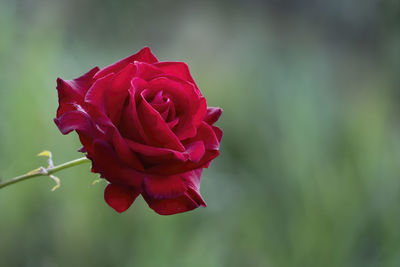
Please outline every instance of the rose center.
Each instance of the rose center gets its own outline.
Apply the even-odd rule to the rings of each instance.
[[[163,92],[165,91],[161,90],[156,93],[157,94],[152,94],[148,91],[146,90],[143,95],[146,101],[152,106],[154,110],[156,110],[172,130],[177,124],[179,120],[180,119],[176,117],[176,112],[174,104],[169,95]]]

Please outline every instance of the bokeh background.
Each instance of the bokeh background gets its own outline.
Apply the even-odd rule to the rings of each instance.
[[[160,216],[150,210],[140,197],[127,212],[119,215],[102,201],[105,182],[90,186],[98,176],[90,173],[88,164],[60,172],[62,187],[52,193],[53,180],[43,177],[0,189],[0,266],[61,266],[191,266],[195,267],[246,266],[287,267],[320,266],[400,266],[400,2],[396,0],[324,1],[255,0],[211,1],[23,0],[1,0],[0,5],[0,177],[6,179],[45,164],[45,159],[34,156],[44,149],[52,150],[56,164],[82,156],[77,151],[80,145],[76,134],[62,136],[52,121],[58,104],[55,86],[56,77],[73,79],[96,65],[102,67],[137,51],[144,46],[150,46],[159,60],[187,62],[196,81],[211,106],[221,106],[225,111],[218,124],[225,132],[220,155],[204,173],[201,190],[209,207],[173,216]]]

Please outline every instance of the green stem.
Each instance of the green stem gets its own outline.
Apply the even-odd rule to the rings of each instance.
[[[15,177],[3,182],[0,182],[0,189],[9,185],[23,181],[32,178],[40,176],[49,176],[52,174],[62,170],[68,168],[85,163],[91,161],[85,157],[81,157],[83,158],[76,159],[56,166],[47,168],[41,167],[31,171],[23,175]]]

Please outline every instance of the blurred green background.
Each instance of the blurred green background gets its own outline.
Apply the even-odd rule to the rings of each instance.
[[[225,111],[218,124],[224,131],[221,154],[204,173],[201,190],[209,207],[174,216],[160,216],[150,210],[140,197],[127,212],[119,215],[103,201],[104,182],[89,187],[98,176],[90,173],[88,164],[60,172],[62,187],[52,193],[53,180],[43,177],[0,189],[0,266],[122,266],[191,266],[195,267],[244,266],[289,267],[296,266],[400,266],[400,2],[395,0],[331,1],[268,1],[254,0],[212,1],[20,0],[16,1],[0,0],[0,177],[6,179],[45,164],[45,159],[34,156],[44,149],[52,150],[56,164],[82,156],[76,151],[80,146],[76,133],[63,137],[52,121],[58,104],[55,86],[55,78],[73,79],[96,65],[102,67],[131,54],[147,44],[161,61],[186,61],[210,106],[221,106]]]

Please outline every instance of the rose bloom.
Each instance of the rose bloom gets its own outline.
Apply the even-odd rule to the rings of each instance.
[[[137,53],[101,69],[96,67],[80,77],[73,80],[65,80],[58,78],[57,83],[59,102],[55,123],[63,134],[76,131],[83,146],[80,151],[85,153],[92,162],[92,172],[98,173],[109,182],[104,193],[105,201],[118,212],[122,212],[129,208],[140,193],[151,209],[160,214],[167,215],[188,211],[206,205],[199,192],[202,169],[207,168],[212,160],[219,155],[219,146],[222,136],[222,131],[213,125],[218,119],[222,112],[221,108],[209,107],[193,79],[186,64],[182,62],[159,62],[149,49],[145,47]]]

